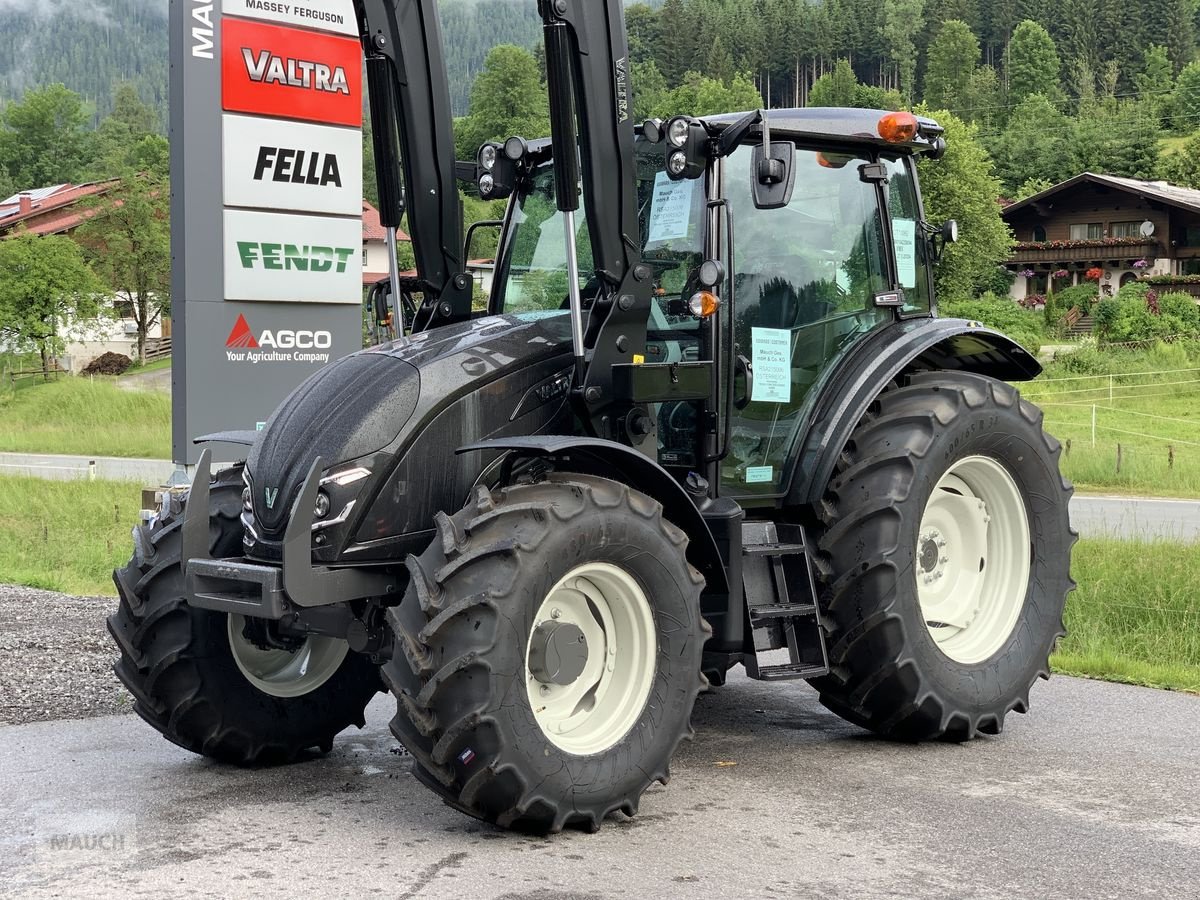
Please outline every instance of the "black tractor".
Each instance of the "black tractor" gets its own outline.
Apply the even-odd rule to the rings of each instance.
[[[739,664],[756,680],[806,679],[837,715],[888,738],[964,740],[1000,731],[1010,711],[1026,712],[1032,683],[1046,676],[1070,588],[1069,486],[1059,473],[1059,444],[1042,430],[1042,413],[1011,386],[1040,372],[1024,348],[975,322],[937,318],[931,272],[956,226],[924,221],[915,160],[946,151],[940,126],[913,114],[844,109],[776,110],[632,123],[621,2],[544,1],[543,13],[553,138],[484,145],[473,169],[482,196],[509,198],[488,312],[471,315],[453,271],[425,283],[412,335],[342,358],[302,383],[257,433],[207,436],[248,445],[246,462],[212,475],[205,450],[189,495],[168,495],[154,520],[135,530],[134,558],[115,575],[122,601],[109,626],[122,651],[117,670],[145,720],[183,748],[238,765],[292,760],[311,748],[326,751],[380,689],[395,695],[394,733],[415,759],[415,774],[450,805],[489,822],[537,832],[596,827],[613,811],[633,815],[647,786],[665,779],[699,693]],[[396,3],[361,10],[377,134],[404,117],[405,92],[384,90],[399,70]],[[391,215],[399,208],[393,155],[380,161]]]

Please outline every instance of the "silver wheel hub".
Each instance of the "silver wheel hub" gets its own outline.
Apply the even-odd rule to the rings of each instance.
[[[937,483],[926,506],[918,533],[915,570],[918,599],[927,627],[941,651],[958,662],[971,664],[983,661],[1001,649],[1015,628],[1028,591],[1031,554],[1030,529],[1024,499],[1013,477],[998,461],[986,456],[967,456],[955,462]]]
[[[340,667],[349,651],[349,644],[344,640],[327,636],[309,635],[295,649],[267,648],[259,646],[246,636],[246,618],[237,614],[229,614],[227,630],[230,648],[234,661],[245,678],[256,688],[270,695],[283,698],[299,697],[312,692],[324,684]]]
[[[649,697],[656,670],[657,636],[653,613],[643,588],[625,569],[609,563],[586,563],[571,570],[553,586],[535,614],[526,649],[526,693],[536,722],[548,740],[562,750],[578,755],[598,754],[618,743],[636,723]]]

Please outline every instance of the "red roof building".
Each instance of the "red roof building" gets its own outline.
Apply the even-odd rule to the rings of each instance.
[[[79,185],[61,184],[18,193],[0,202],[0,236],[7,236],[20,229],[39,235],[69,233],[85,219],[95,214],[96,210],[78,208],[79,202],[86,198],[105,193],[117,185],[117,179]]]

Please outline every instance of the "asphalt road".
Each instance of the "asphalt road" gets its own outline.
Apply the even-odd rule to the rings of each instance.
[[[1124,538],[1166,538],[1191,542],[1200,539],[1200,500],[1161,499],[1103,496],[1077,496],[1071,500],[1071,524],[1085,537],[1110,536]]]
[[[176,748],[131,716],[0,727],[0,892],[35,896],[384,896],[400,898],[736,898],[799,897],[1109,898],[1200,897],[1200,697],[1064,678],[1036,687],[1032,714],[1013,717],[1005,734],[966,745],[896,745],[873,739],[822,710],[804,684],[765,685],[737,677],[697,705],[697,740],[681,749],[669,787],[651,789],[634,820],[609,821],[598,835],[568,833],[546,839],[515,835],[475,822],[442,805],[416,781],[385,727],[391,701],[379,697],[369,711],[367,729],[342,735],[329,756],[282,768],[255,772],[216,766]]]

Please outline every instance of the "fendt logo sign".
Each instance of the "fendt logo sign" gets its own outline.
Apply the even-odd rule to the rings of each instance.
[[[225,343],[227,361],[254,364],[276,362],[328,363],[330,354],[326,352],[332,345],[332,333],[324,330],[314,330],[265,329],[257,334],[252,330],[244,314],[239,315]]]
[[[292,118],[358,127],[362,124],[361,48],[358,40],[256,22],[231,19],[222,19],[222,102],[224,110]]]
[[[353,219],[227,209],[224,215],[224,248],[225,298],[239,300],[360,304],[362,288],[362,241],[361,220]]]
[[[296,210],[360,217],[362,206],[362,153],[360,132],[353,129],[226,114],[223,118],[223,183],[225,205],[264,209]]]
[[[242,266],[247,269],[259,268],[278,271],[294,271],[319,273],[333,271],[339,273],[345,272],[349,261],[357,251],[352,247],[332,247],[321,245],[300,245],[270,242],[237,241],[237,247]]]

